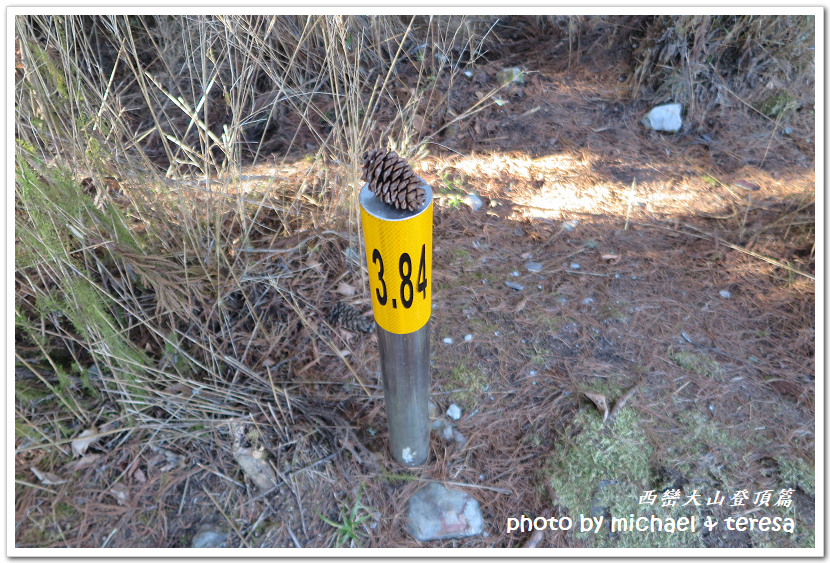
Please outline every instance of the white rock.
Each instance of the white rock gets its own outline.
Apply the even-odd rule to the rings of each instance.
[[[657,131],[662,131],[675,132],[679,131],[682,125],[681,111],[682,107],[681,104],[675,103],[670,104],[666,104],[654,107],[642,120],[643,125]]]
[[[464,340],[468,342],[472,340],[473,336],[472,334],[468,334],[464,336]]]
[[[469,193],[464,197],[463,202],[470,206],[474,210],[478,210],[483,206],[483,202],[479,196],[473,193]]]
[[[452,338],[447,337],[443,339],[443,343],[448,344],[452,344],[453,342]]]
[[[542,270],[544,266],[540,263],[536,262],[527,262],[524,266],[528,271],[533,272],[538,272]]]
[[[582,302],[583,305],[587,305],[592,303],[595,301],[591,298],[589,297],[585,299]]]
[[[514,271],[510,274],[514,277],[519,277],[520,273],[518,271]]]
[[[729,298],[731,297],[731,293],[727,290],[721,290],[720,289],[719,294],[722,298]]]
[[[570,263],[570,269],[575,270],[580,268],[580,266],[579,264],[574,262],[575,263]]]
[[[447,416],[456,421],[460,419],[462,414],[461,408],[455,404],[451,404],[449,408],[448,408],[446,412]]]

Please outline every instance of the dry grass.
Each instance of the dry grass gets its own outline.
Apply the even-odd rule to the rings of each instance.
[[[417,546],[404,530],[407,498],[426,478],[448,481],[477,497],[486,515],[488,536],[429,545],[516,547],[527,539],[503,532],[507,516],[565,514],[550,487],[548,457],[569,445],[577,412],[593,408],[581,393],[594,390],[616,398],[637,383],[643,387],[628,402],[650,443],[654,474],[706,480],[707,485],[798,488],[800,535],[776,546],[809,545],[814,415],[814,172],[809,109],[769,120],[744,103],[707,110],[718,126],[673,138],[643,132],[637,121],[648,105],[618,80],[618,54],[602,56],[602,47],[628,41],[637,25],[587,19],[490,21],[345,17],[306,18],[25,18],[17,21],[16,350],[16,544],[21,547],[185,547],[206,520],[228,529],[231,545],[258,547],[335,546],[337,531],[318,517],[334,520],[359,496],[369,515],[364,546]],[[326,310],[339,299],[368,310],[355,199],[360,153],[375,143],[391,145],[409,157],[442,197],[436,214],[433,336],[433,399],[443,410],[453,401],[465,406],[464,447],[433,439],[429,466],[403,472],[386,455],[385,422],[375,339],[329,326]],[[257,491],[232,456],[231,424],[242,424],[254,446],[262,446],[280,481],[272,492]],[[92,426],[100,435],[80,467],[71,441]],[[529,70],[524,85],[495,84],[496,71],[517,63]],[[473,213],[458,201],[469,190],[482,195],[488,208]],[[707,545],[765,545],[763,538],[715,537]],[[571,535],[545,535],[541,547],[583,545]],[[486,53],[466,78],[457,62]],[[672,440],[696,424],[704,430],[675,447]],[[67,482],[53,485],[36,479],[32,467]],[[738,191],[736,179],[762,185],[760,193]],[[528,258],[544,264],[540,275],[522,269]],[[525,284],[523,293],[507,289],[505,279]],[[563,219],[580,219],[576,230],[563,230]],[[337,292],[344,284],[357,290],[351,297]]]

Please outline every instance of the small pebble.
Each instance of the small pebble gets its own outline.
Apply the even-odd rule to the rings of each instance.
[[[580,265],[577,263],[571,263],[570,266],[571,269],[575,270],[580,268]]]
[[[587,305],[592,303],[595,301],[591,298],[589,297],[585,299],[582,302],[583,305]]]
[[[537,285],[537,287],[540,291],[542,288],[542,286],[541,285]]]
[[[614,277],[617,279],[619,279],[620,278],[620,274],[616,273]]]
[[[530,376],[532,376],[536,375],[536,371],[534,370],[530,370],[529,373]]]
[[[533,272],[538,272],[542,270],[544,266],[540,263],[536,262],[527,262],[524,266],[528,271]]]
[[[508,287],[515,290],[520,291],[524,289],[523,285],[508,281],[504,284]]]
[[[533,383],[531,384],[535,386],[536,384],[537,386],[537,382],[535,381],[530,382]]]
[[[464,340],[469,342],[470,341],[472,340],[473,336],[472,334],[468,334],[464,336]]]
[[[571,231],[575,229],[578,225],[580,220],[574,219],[571,220],[568,220],[561,223],[561,228],[566,231]]]
[[[455,404],[451,404],[449,408],[448,408],[446,412],[447,416],[453,420],[458,420],[461,418],[462,414],[461,408]]]
[[[725,290],[721,290],[720,289],[719,294],[722,298],[729,298],[731,297],[731,293],[729,291]]]
[[[495,331],[494,334],[495,336],[499,336],[500,335],[499,331]]]
[[[443,343],[448,344],[452,344],[453,342],[453,340],[451,338],[447,337],[443,339]]]
[[[514,277],[519,277],[519,275],[520,275],[518,271],[514,271],[510,274]]]

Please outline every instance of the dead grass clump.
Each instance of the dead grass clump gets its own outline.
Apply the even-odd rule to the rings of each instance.
[[[633,54],[638,62],[629,82],[634,94],[639,96],[643,87],[653,90],[659,99],[683,103],[686,107],[686,117],[696,125],[704,125],[715,106],[732,107],[747,103],[756,111],[775,121],[783,128],[796,110],[810,111],[813,105],[815,20],[809,15],[727,16],[690,15],[653,17],[633,46]]]

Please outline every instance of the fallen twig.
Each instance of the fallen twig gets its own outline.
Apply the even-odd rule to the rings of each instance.
[[[613,424],[615,418],[618,412],[625,404],[634,394],[642,382],[644,380],[641,380],[637,383],[628,391],[615,402],[614,406],[611,411],[608,418],[609,422]]]

